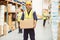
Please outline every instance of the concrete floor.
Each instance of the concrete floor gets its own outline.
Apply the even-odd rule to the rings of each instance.
[[[38,20],[37,23],[35,30],[35,39],[38,40],[53,40],[52,37],[51,26],[48,22],[47,20],[46,25],[45,29],[43,26],[43,21],[42,20]],[[18,29],[16,29],[16,30],[12,32],[5,36],[1,37],[0,36],[0,40],[23,40],[23,33],[21,34],[18,33]],[[30,38],[28,39],[30,40]]]

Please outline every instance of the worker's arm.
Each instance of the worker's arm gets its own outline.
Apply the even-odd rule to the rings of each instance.
[[[21,21],[22,20],[24,20],[24,13],[22,13]]]
[[[34,21],[35,19],[37,22],[37,16],[35,11],[33,14]]]
[[[37,16],[35,11],[33,14],[34,22],[34,29],[36,26],[37,20]]]

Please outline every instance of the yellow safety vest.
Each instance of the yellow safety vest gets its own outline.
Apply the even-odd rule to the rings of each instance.
[[[47,19],[46,14],[43,14],[43,20],[46,19]]]
[[[24,15],[24,19],[33,19],[33,11],[31,10],[29,14],[29,16],[27,10],[25,10]]]
[[[43,17],[43,21],[45,19],[47,19],[47,17]]]
[[[22,14],[22,12],[19,12],[18,15],[18,19],[16,19],[20,22]]]

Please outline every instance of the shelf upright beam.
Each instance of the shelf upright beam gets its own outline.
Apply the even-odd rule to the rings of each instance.
[[[16,6],[15,10],[16,8],[16,15],[15,26],[17,29],[17,12],[18,14],[17,9],[18,7],[17,2],[15,8]]]
[[[7,17],[6,21],[8,24],[8,0],[7,2],[7,6],[6,4],[7,10],[7,14],[6,19]]]

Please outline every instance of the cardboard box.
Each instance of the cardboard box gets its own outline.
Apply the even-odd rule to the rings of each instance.
[[[4,10],[5,6],[4,5],[0,5],[0,25],[2,25],[3,27],[4,21]]]
[[[12,15],[11,13],[8,17],[8,22],[10,26],[12,22]]]
[[[0,24],[0,36],[3,35],[3,28]]]
[[[5,0],[8,1],[14,1],[12,0]]]
[[[8,12],[15,12],[15,6],[11,4],[8,4]]]
[[[58,24],[58,40],[60,40],[60,21]]]
[[[12,31],[16,30],[15,29],[15,21],[13,21],[11,27]]]
[[[35,24],[33,19],[27,19],[25,20],[21,20],[20,23],[20,27],[21,29],[25,29],[34,28],[36,26],[36,22]]]
[[[4,35],[7,35],[9,30],[9,27],[7,23],[4,23],[3,31]]]

